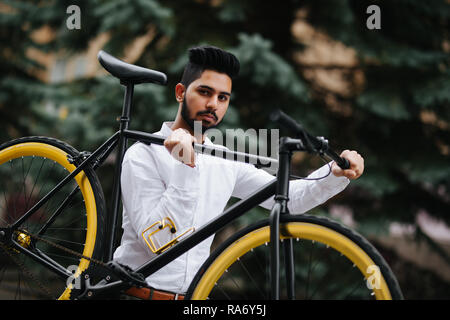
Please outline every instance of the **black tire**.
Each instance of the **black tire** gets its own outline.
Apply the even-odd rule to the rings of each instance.
[[[380,271],[386,283],[392,299],[404,299],[401,290],[395,276],[384,259],[374,246],[367,241],[363,236],[343,225],[327,218],[308,215],[288,215],[281,217],[281,222],[280,226],[281,234],[286,231],[286,226],[292,223],[304,223],[323,227],[336,232],[354,243],[371,258]],[[231,280],[219,278],[215,286],[208,297],[208,299],[243,299],[267,299],[270,297],[269,290],[269,276],[262,277],[258,276],[264,271],[269,271],[266,263],[267,270],[262,270],[265,268],[253,269],[256,264],[254,259],[249,261],[245,271],[249,275],[253,276],[257,274],[258,278],[244,281],[240,278],[234,282],[245,283],[244,288],[240,288],[233,293],[245,291],[252,292],[236,297],[229,293],[225,292],[221,284],[217,285],[220,281],[231,283]],[[241,230],[228,239],[217,248],[205,262],[199,270],[193,280],[186,295],[186,299],[190,299],[195,298],[194,293],[205,274],[218,257],[226,251],[234,246],[243,239],[249,237],[250,233],[269,227],[269,220],[263,220]],[[252,296],[256,289],[249,290],[245,289],[254,285],[258,286],[264,282],[267,284],[265,286],[266,292],[262,289],[258,292],[266,294],[263,296]],[[243,262],[243,258],[246,254],[242,254],[238,263],[233,263],[223,274],[229,275],[235,271]],[[322,250],[328,250],[325,258],[328,258],[330,250],[328,246]],[[354,268],[361,278],[365,280],[364,276],[358,271],[358,268]],[[347,298],[354,299],[361,299],[355,295],[351,295]],[[339,254],[340,258],[349,261],[344,255]],[[284,279],[281,275],[279,284],[283,284]],[[245,272],[240,271],[236,271],[241,275]],[[319,299],[329,299],[326,297],[319,297]],[[296,268],[299,263],[296,258]],[[303,237],[300,242],[305,243]],[[340,253],[337,249],[332,251]],[[335,297],[328,297],[334,299],[340,299]],[[283,252],[282,247],[280,247],[280,252]],[[329,275],[325,274],[322,279]],[[332,268],[338,267],[335,264]],[[283,267],[280,273],[283,274]],[[367,298],[373,298],[369,295]],[[316,243],[312,240],[312,244]]]
[[[85,169],[76,176],[79,180],[71,182],[49,200],[48,204],[39,210],[21,228],[27,232],[14,231],[11,236],[17,241],[19,236],[26,240],[23,245],[37,252],[40,250],[63,267],[73,272],[78,268],[86,270],[87,266],[93,263],[61,249],[63,247],[93,259],[101,259],[105,225],[106,207],[102,187],[94,170],[90,167]],[[25,137],[0,144],[0,227],[7,227],[11,225],[68,174],[67,169],[78,165],[64,160],[64,156],[75,160],[80,153],[68,144],[53,138],[43,137]],[[0,272],[8,276],[0,277],[0,299],[49,299],[70,297],[70,289],[66,288],[67,279],[57,276],[42,265],[15,249],[7,242],[0,242]],[[32,237],[28,238],[26,233],[35,234],[42,229],[43,221],[48,221],[51,216],[68,197],[70,200],[48,229],[40,235],[41,240]],[[47,148],[52,150],[58,160],[42,156]],[[84,187],[73,192],[74,196],[67,196],[80,185],[81,180]],[[13,149],[20,150],[13,156],[9,155]],[[23,188],[14,175],[23,180]],[[90,190],[88,201],[84,189]],[[59,247],[53,246],[48,243],[56,243]],[[37,149],[35,157],[33,148]],[[21,156],[21,152],[28,155]]]

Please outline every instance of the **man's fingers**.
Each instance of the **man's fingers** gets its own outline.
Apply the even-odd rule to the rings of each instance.
[[[355,170],[350,170],[348,169],[344,171],[344,175],[348,178],[354,178],[358,175],[357,174]]]
[[[195,166],[195,156],[192,144],[193,141],[197,141],[188,132],[182,129],[178,129],[173,131],[171,135],[164,141],[164,145],[171,155],[173,157],[179,161],[192,167]]]
[[[167,147],[174,147],[175,145],[180,143],[180,140],[178,139],[172,139],[168,140],[165,140],[164,142],[164,146]]]
[[[189,147],[184,146],[184,145],[180,143],[178,144],[177,144],[172,148],[171,155],[183,163],[187,164],[191,164],[191,154],[189,151]]]
[[[349,162],[351,168],[344,170],[334,163],[332,169],[333,174],[336,176],[344,176],[350,179],[354,179],[359,178],[362,174],[364,170],[364,160],[362,156],[358,153],[356,151],[344,150],[340,156],[347,159]]]

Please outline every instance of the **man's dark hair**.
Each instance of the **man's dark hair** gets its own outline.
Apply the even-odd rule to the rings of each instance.
[[[232,80],[239,73],[240,65],[239,60],[232,54],[219,48],[211,46],[202,46],[189,49],[189,61],[185,67],[181,82],[186,88],[190,85],[190,83],[201,77],[201,74],[206,70],[211,70],[227,74]]]

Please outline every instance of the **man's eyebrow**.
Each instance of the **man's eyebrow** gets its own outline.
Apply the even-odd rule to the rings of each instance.
[[[200,88],[209,90],[214,92],[217,91],[213,88],[206,85],[200,85],[196,88]],[[219,93],[229,96],[231,96],[231,93],[224,91],[223,91]]]

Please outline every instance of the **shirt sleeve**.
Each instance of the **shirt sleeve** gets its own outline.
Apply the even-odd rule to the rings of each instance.
[[[292,214],[300,214],[310,210],[315,207],[323,203],[346,188],[349,183],[349,179],[345,177],[337,177],[329,172],[331,163],[322,167],[310,174],[307,178],[310,179],[322,178],[318,180],[311,180],[299,179],[290,181],[288,209]],[[255,168],[253,165],[240,163],[239,166],[236,184],[232,195],[239,198],[244,198],[271,181],[276,178],[263,170]],[[261,206],[270,210],[274,204],[274,197],[272,197],[261,203]]]
[[[122,196],[125,214],[127,215],[132,227],[135,231],[144,244],[145,243],[142,237],[142,232],[154,223],[168,217],[174,221],[179,232],[192,225],[192,221],[197,203],[199,187],[199,178],[198,169],[192,168],[175,160],[170,179],[167,185],[159,175],[155,158],[155,154],[148,152],[143,153],[139,151],[134,150],[127,153],[122,164],[121,183]]]

